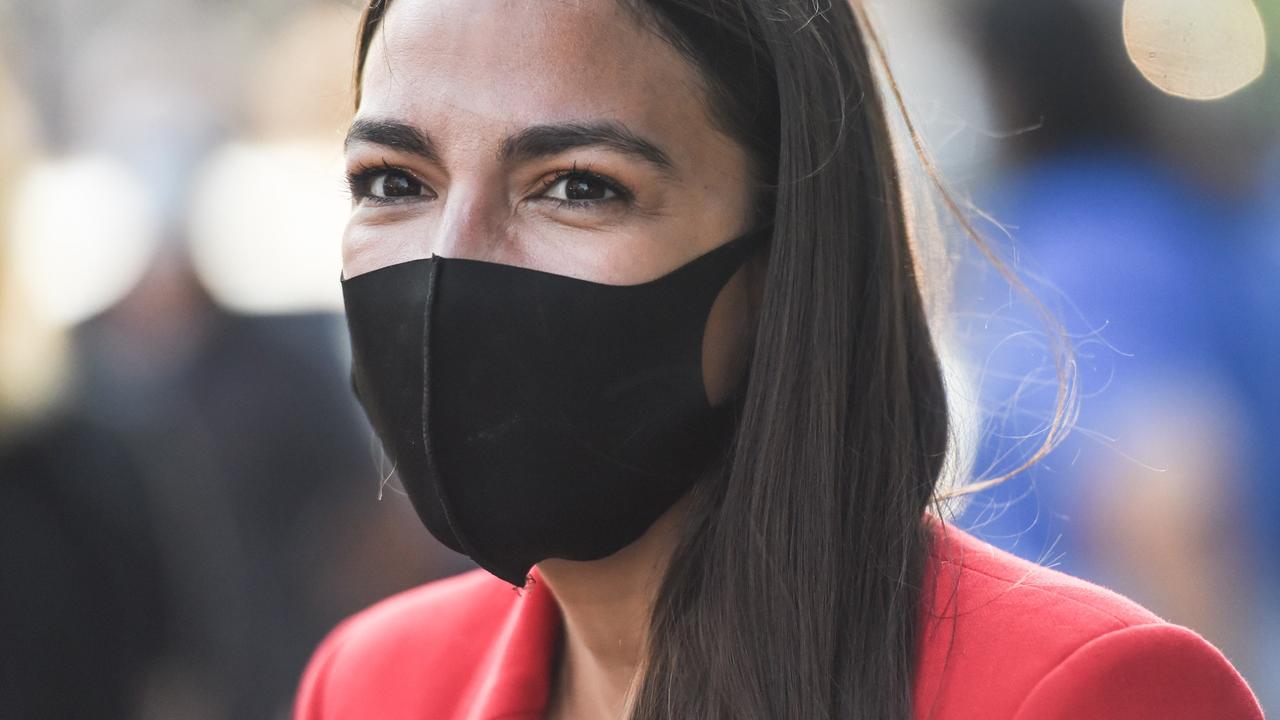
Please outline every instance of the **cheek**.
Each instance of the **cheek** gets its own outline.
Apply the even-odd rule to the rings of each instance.
[[[429,257],[432,251],[428,233],[408,222],[391,225],[374,225],[358,222],[354,217],[347,225],[342,241],[342,268],[344,278],[350,278],[384,267],[411,260]]]

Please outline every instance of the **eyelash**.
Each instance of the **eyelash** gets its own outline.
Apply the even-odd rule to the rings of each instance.
[[[580,168],[575,160],[570,169],[555,171],[550,179],[541,186],[540,190],[543,194],[567,177],[575,176],[593,181],[602,185],[614,193],[616,197],[593,200],[578,200],[554,198],[539,198],[554,203],[559,208],[590,208],[613,202],[629,202],[632,197],[630,191],[619,183],[606,176],[593,172],[589,166]]]
[[[549,179],[541,184],[539,191],[544,194],[566,177],[580,177],[600,184],[614,193],[614,197],[594,200],[580,200],[540,197],[538,199],[555,203],[557,208],[586,209],[612,202],[629,202],[632,198],[632,194],[626,187],[614,180],[591,170],[589,165],[582,167],[575,161],[570,168],[555,171]],[[347,186],[353,199],[381,205],[395,204],[407,198],[383,198],[371,194],[368,189],[372,180],[379,174],[390,171],[404,174],[414,179],[414,181],[425,186],[414,174],[402,168],[394,166],[384,159],[379,164],[358,166],[347,174]]]
[[[379,164],[362,164],[347,173],[347,182],[349,193],[353,199],[380,205],[394,204],[416,196],[405,198],[384,198],[373,195],[369,190],[372,180],[378,175],[389,171],[399,173],[413,178],[414,182],[426,186],[414,174],[402,168],[391,165],[385,158]]]

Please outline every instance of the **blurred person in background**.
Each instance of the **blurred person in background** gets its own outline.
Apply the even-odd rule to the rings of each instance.
[[[977,203],[1012,235],[1016,268],[1057,311],[1077,349],[1080,410],[1072,436],[1041,463],[977,499],[960,522],[995,544],[1128,592],[1168,618],[1200,628],[1236,660],[1264,697],[1277,691],[1276,668],[1265,656],[1270,639],[1259,616],[1259,589],[1277,575],[1274,560],[1254,552],[1263,528],[1276,526],[1274,494],[1275,460],[1263,457],[1275,443],[1275,374],[1258,366],[1273,363],[1277,306],[1244,289],[1277,286],[1280,275],[1250,284],[1259,271],[1256,233],[1241,234],[1241,220],[1259,206],[1275,206],[1260,194],[1259,149],[1275,143],[1277,135],[1259,106],[1267,91],[1261,82],[1232,99],[1208,104],[1164,95],[1144,80],[1124,53],[1119,2],[980,0],[970,5],[973,46],[987,68],[997,109],[1011,135],[1000,143],[1001,165]],[[1038,442],[1053,412],[1052,377],[1033,312],[999,277],[977,285],[972,274],[961,294],[988,342],[979,354],[984,399],[995,415],[979,455],[978,470],[998,476],[1024,458],[1028,440]]]
[[[60,547],[29,532],[3,545],[28,563],[65,569],[65,582],[98,582],[116,591],[61,592],[53,583],[26,583],[25,602],[45,605],[53,617],[72,598],[88,619],[53,629],[27,622],[24,636],[54,657],[94,653],[92,661],[48,665],[50,682],[86,675],[97,661],[105,665],[77,692],[63,683],[45,694],[66,703],[100,703],[89,710],[3,712],[0,717],[283,718],[307,653],[337,618],[401,588],[473,566],[413,531],[412,514],[394,485],[386,486],[370,435],[351,398],[341,320],[305,288],[308,268],[324,267],[323,283],[332,282],[334,263],[322,264],[342,224],[327,227],[306,214],[343,193],[340,169],[315,181],[322,168],[296,148],[333,140],[349,101],[341,75],[349,59],[351,11],[336,3],[300,3],[270,12],[266,26],[246,28],[242,7],[179,2],[97,4],[67,18],[97,17],[94,29],[71,27],[68,56],[27,63],[58,81],[40,87],[58,155],[38,189],[23,195],[28,215],[62,212],[68,197],[111,197],[112,187],[86,187],[57,170],[91,154],[110,158],[145,195],[147,218],[135,237],[115,237],[101,220],[97,245],[110,245],[118,258],[145,253],[146,260],[121,297],[77,323],[68,333],[69,371],[58,387],[68,412],[110,439],[117,459],[62,436],[43,433],[46,454],[68,465],[63,474],[97,493],[78,499],[76,520],[48,523],[94,551],[77,564],[30,551],[31,544]],[[143,648],[94,650],[93,633],[123,636]],[[59,484],[32,477],[31,503],[53,503]],[[271,302],[247,296],[236,274],[277,293]],[[125,525],[136,550],[112,539],[113,525]],[[29,281],[55,288],[61,279],[55,269]],[[41,9],[29,8],[16,16],[41,28]],[[89,234],[79,256],[97,258]],[[119,274],[106,255],[99,274]],[[117,614],[97,608],[122,597]],[[35,519],[27,504],[4,507]],[[29,658],[25,666],[33,677],[45,671]],[[78,214],[94,213],[95,204],[79,203]]]
[[[1241,258],[1236,292],[1238,312],[1248,320],[1236,324],[1230,368],[1239,387],[1244,389],[1247,433],[1252,442],[1247,455],[1250,471],[1247,477],[1249,530],[1252,536],[1248,559],[1249,565],[1259,571],[1250,582],[1257,589],[1262,628],[1254,635],[1254,643],[1261,652],[1259,692],[1268,708],[1280,708],[1280,559],[1280,445],[1280,377],[1275,368],[1275,359],[1280,357],[1280,140],[1259,155],[1266,159],[1264,175],[1254,194],[1252,209],[1240,226]],[[1280,81],[1274,87],[1276,126],[1280,125]],[[1275,15],[1280,19],[1280,6]]]
[[[25,278],[16,273],[11,242],[14,184],[37,158],[33,120],[13,83],[0,65],[0,717],[10,719],[131,718],[147,674],[160,650],[165,624],[157,539],[152,532],[153,516],[136,459],[119,434],[68,404],[63,384],[70,370],[65,337],[33,301]]]

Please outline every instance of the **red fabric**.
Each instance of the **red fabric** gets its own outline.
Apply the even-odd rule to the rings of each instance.
[[[1166,622],[1126,598],[1098,586],[1022,560],[931,519],[937,539],[928,567],[923,642],[915,693],[918,720],[1134,720],[1262,720],[1262,712],[1248,686],[1221,653],[1193,631]],[[344,621],[321,643],[304,674],[295,703],[295,720],[540,720],[548,702],[551,663],[562,628],[556,601],[535,570],[531,585],[522,592],[479,570],[398,594]]]

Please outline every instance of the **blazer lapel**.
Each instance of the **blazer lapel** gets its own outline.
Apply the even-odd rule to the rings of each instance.
[[[481,665],[473,701],[465,704],[469,709],[463,720],[541,720],[549,703],[551,671],[561,634],[561,618],[554,597],[534,566],[530,574],[531,579],[524,589],[510,588],[517,596],[507,611],[499,636]]]

